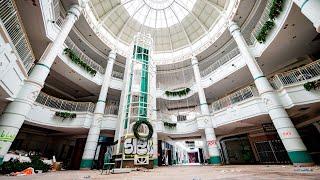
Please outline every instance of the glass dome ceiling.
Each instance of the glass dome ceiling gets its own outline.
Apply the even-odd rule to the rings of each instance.
[[[230,14],[233,10],[239,0],[149,0],[90,0],[86,5],[84,15],[90,26],[107,45],[120,51],[127,51],[133,39],[134,35],[140,32],[150,33],[154,41],[153,53],[154,52],[153,58],[156,60],[165,59],[178,59],[185,58],[187,54],[195,53],[199,47],[206,46],[211,43],[214,36],[217,32],[226,29],[220,28],[226,23],[219,23],[222,11]]]

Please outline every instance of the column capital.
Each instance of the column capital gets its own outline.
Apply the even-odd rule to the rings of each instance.
[[[79,16],[80,17],[82,9],[78,4],[75,4],[71,5],[71,6],[67,12],[67,16],[72,15],[74,15],[76,20],[78,20]]]
[[[117,53],[115,50],[111,50],[109,53],[108,58],[108,62],[114,61],[116,59]]]
[[[232,36],[234,32],[239,31],[240,31],[240,28],[236,22],[232,21],[231,20],[228,24],[228,28]]]
[[[192,65],[194,65],[198,64],[198,60],[196,56],[192,56],[191,61]]]

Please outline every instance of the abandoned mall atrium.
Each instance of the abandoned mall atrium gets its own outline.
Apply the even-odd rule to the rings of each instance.
[[[0,170],[0,178],[49,179],[59,175],[60,179],[94,178],[125,179],[202,179],[235,178],[236,174],[247,173],[241,179],[265,177],[282,178],[285,171],[287,178],[320,179],[320,90],[320,0],[0,0]]]

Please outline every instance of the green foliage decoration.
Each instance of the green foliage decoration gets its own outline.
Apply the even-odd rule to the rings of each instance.
[[[150,122],[146,120],[138,120],[133,126],[133,132],[135,137],[139,140],[146,141],[152,138],[153,132],[154,131],[152,126]],[[141,136],[143,135],[139,134],[139,129],[142,124],[143,124],[147,125],[148,129],[148,134],[145,136]]]
[[[92,75],[95,76],[97,72],[96,70],[91,67],[85,62],[81,60],[78,56],[73,50],[69,48],[65,48],[64,50],[64,54],[66,54],[71,60],[72,61],[76,64],[77,64],[88,72]]]
[[[257,34],[256,38],[259,43],[265,43],[266,41],[266,39],[269,33],[273,28],[275,25],[275,24],[274,20],[279,16],[283,9],[283,5],[285,1],[286,0],[273,0],[271,6],[270,11],[268,15],[269,19],[262,27],[258,34]]]
[[[307,90],[308,91],[315,90],[320,87],[320,80],[316,80],[318,81],[314,81],[308,82],[303,85],[306,91]]]
[[[55,115],[59,117],[61,117],[65,119],[66,118],[72,118],[70,119],[76,118],[76,113],[65,112],[61,112],[57,111],[56,113],[55,111]]]
[[[267,36],[274,26],[275,25],[274,21],[272,21],[268,20],[263,26],[260,31],[256,38],[257,39],[259,43],[264,43],[266,40]]]
[[[179,97],[187,95],[191,90],[190,88],[186,88],[178,91],[165,91],[165,94],[168,96],[179,96]]]
[[[283,9],[284,0],[273,0],[270,10],[269,14],[269,18],[273,20],[280,15],[280,14]]]
[[[3,174],[9,174],[13,172],[19,172],[24,170],[30,167],[34,168],[34,170],[42,170],[43,172],[47,172],[51,169],[51,165],[44,163],[40,158],[40,156],[30,156],[31,162],[19,162],[18,160],[3,162],[3,163],[0,167],[0,173]]]
[[[175,123],[163,122],[165,127],[169,127],[168,128],[172,129],[176,128],[177,124]]]

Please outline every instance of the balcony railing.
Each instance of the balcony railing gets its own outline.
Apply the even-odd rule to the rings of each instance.
[[[282,73],[280,73],[276,74],[273,78],[271,78],[270,82],[274,89],[280,89],[283,87],[303,81],[315,78],[316,77],[320,76],[320,60],[317,60],[317,61],[296,69]]]
[[[123,79],[124,77],[124,73],[120,72],[114,71],[112,73],[112,77],[119,79]]]
[[[107,101],[106,103],[106,107],[104,113],[105,114],[118,115],[119,107],[119,103],[120,105],[119,101]]]
[[[233,104],[243,101],[252,97],[258,96],[258,93],[255,87],[253,86],[249,86],[245,88],[231,94],[216,101],[211,104],[213,111],[217,111],[227,107]]]
[[[60,99],[49,95],[41,91],[36,100],[36,102],[51,108],[57,109],[63,111],[83,112],[89,112],[93,113],[94,112],[95,104],[91,102],[77,102]],[[109,114],[113,115],[117,115],[118,114],[119,106],[119,101],[111,101],[107,100],[106,105],[104,113],[105,114],[109,115]]]
[[[35,58],[29,41],[19,14],[17,10],[17,8],[13,0],[0,0],[0,18],[4,25],[10,37],[12,42],[15,47],[16,51],[20,58],[27,72],[28,72],[33,65]]]
[[[73,50],[79,57],[79,58],[85,62],[94,69],[102,74],[104,74],[104,68],[97,63],[89,57],[78,48],[72,40],[68,37],[65,42],[65,43],[68,47],[69,48]]]
[[[204,77],[208,75],[212,72],[219,68],[220,67],[233,58],[239,54],[240,54],[240,52],[238,48],[234,48],[234,49],[230,51],[225,55],[221,57],[217,56],[212,58],[211,61],[215,62],[208,67],[202,71],[201,72],[201,76]],[[215,59],[216,58],[218,59]]]
[[[256,38],[259,33],[264,25],[269,19],[269,15],[272,5],[272,4],[274,0],[267,0],[267,3],[265,8],[257,24],[253,30],[250,36],[247,36],[246,40],[248,44],[248,45],[252,45],[256,42],[257,42]]]
[[[42,92],[41,91],[36,100],[36,102],[49,107],[65,111],[87,112],[94,112],[95,104],[91,102],[79,102],[69,101],[61,99],[54,97]]]

